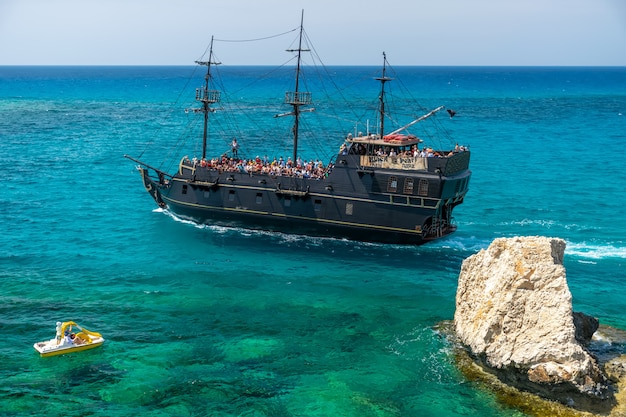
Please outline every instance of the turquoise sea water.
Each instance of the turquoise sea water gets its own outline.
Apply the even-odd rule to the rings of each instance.
[[[437,116],[455,141],[471,146],[473,176],[465,203],[454,211],[459,231],[446,239],[420,247],[371,244],[233,229],[201,227],[178,221],[158,209],[143,188],[132,163],[122,157],[129,153],[159,167],[166,154],[171,162],[198,152],[197,142],[182,144],[179,133],[196,119],[178,109],[195,106],[180,90],[200,86],[202,75],[187,67],[0,67],[0,347],[0,415],[99,416],[521,416],[463,378],[455,368],[448,343],[433,329],[438,322],[453,319],[457,278],[462,260],[503,236],[544,235],[566,239],[565,265],[575,310],[596,316],[604,324],[626,329],[626,300],[623,283],[626,258],[626,169],[626,68],[395,68],[402,80],[427,109],[443,104],[458,111],[455,117]],[[247,94],[253,79],[268,68],[236,67],[225,71],[236,87],[232,97],[239,100],[242,114],[256,114],[243,122],[242,152],[289,153],[281,144],[266,144],[256,125],[286,130],[281,121],[262,121],[281,107],[282,93],[291,88],[282,81]],[[108,339],[101,348],[71,355],[40,359],[31,344],[53,337],[57,320],[74,320]],[[363,115],[345,110],[335,116],[339,131],[324,130],[315,141],[302,140],[302,152],[325,159],[338,149],[343,133],[364,127]],[[355,83],[377,75],[378,68],[331,67],[331,71],[346,97],[375,103],[378,85]],[[211,142],[216,153],[226,150],[228,138]],[[330,111],[320,102],[319,114]]]

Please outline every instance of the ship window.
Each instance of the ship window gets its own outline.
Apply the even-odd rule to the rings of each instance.
[[[233,202],[235,199],[235,191],[233,190],[229,190],[228,201]]]
[[[291,205],[291,196],[285,196],[284,201],[284,206],[286,207],[290,207]]]
[[[422,179],[420,179],[418,189],[418,195],[423,196],[428,196],[428,180]]]
[[[321,200],[315,200],[314,205],[314,209],[316,212],[320,212],[321,210],[321,204],[322,204]]]
[[[184,194],[182,195],[187,194],[188,188],[188,186],[187,185],[183,185],[182,190],[182,194]]]
[[[205,200],[207,198],[209,198],[210,194],[210,192],[208,191],[204,191],[204,196]]]
[[[353,203],[346,203],[346,215],[352,215],[353,213]]]
[[[257,193],[256,196],[256,204],[262,204],[262,193]]]
[[[407,194],[413,194],[413,188],[414,182],[413,178],[406,178],[404,182],[404,193]]]
[[[388,184],[387,191],[390,192],[396,192],[398,187],[398,182],[397,177],[393,176],[390,176],[388,180]]]

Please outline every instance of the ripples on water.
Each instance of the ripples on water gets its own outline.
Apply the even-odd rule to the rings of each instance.
[[[457,234],[422,247],[373,244],[189,224],[153,207],[132,164],[122,158],[122,154],[140,155],[157,166],[179,138],[179,127],[192,123],[188,115],[161,117],[187,81],[188,68],[2,69],[0,88],[0,172],[4,179],[0,200],[0,342],[0,414],[95,415],[314,415],[369,416],[520,415],[503,407],[456,372],[447,343],[432,327],[453,317],[458,272],[463,259],[488,246],[494,238],[521,235],[548,235],[567,240],[565,264],[575,310],[598,316],[602,323],[626,329],[622,279],[626,230],[618,215],[626,202],[623,186],[626,180],[620,157],[624,143],[626,98],[624,71],[511,69],[400,69],[426,101],[457,109],[457,118],[440,120],[459,142],[471,145],[473,175],[467,201],[456,209]],[[39,359],[31,344],[54,336],[54,322],[73,319],[108,339],[101,348],[68,356]],[[329,136],[327,144],[304,147],[315,159],[314,147],[335,151],[340,144]],[[338,70],[339,76],[360,79],[372,71]],[[183,154],[193,154],[193,144],[172,154],[174,166]],[[245,85],[253,68],[238,70]]]

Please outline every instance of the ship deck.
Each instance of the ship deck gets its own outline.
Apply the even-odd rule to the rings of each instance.
[[[380,147],[385,146],[407,146],[416,145],[423,142],[421,139],[415,136],[399,135],[389,135],[382,138],[378,135],[370,135],[366,136],[348,137],[346,142],[353,143],[378,146]]]

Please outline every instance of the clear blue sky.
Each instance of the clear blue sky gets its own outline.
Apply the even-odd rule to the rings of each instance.
[[[305,11],[305,30],[325,65],[379,65],[382,51],[386,52],[393,65],[626,65],[626,0],[144,0],[0,0],[0,65],[166,65],[191,64],[203,54],[212,36],[222,39],[252,39],[288,31],[299,26],[301,10]],[[290,57],[286,52],[294,36],[290,35],[265,43],[219,43],[216,56],[226,65],[282,64]]]

